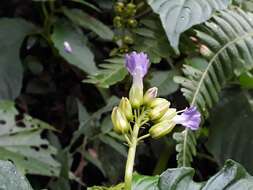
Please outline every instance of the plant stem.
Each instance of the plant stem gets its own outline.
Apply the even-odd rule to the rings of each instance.
[[[140,126],[139,125],[137,121],[134,126],[133,132],[131,138],[131,144],[129,145],[128,156],[126,165],[125,174],[125,190],[131,190],[132,182],[132,177],[134,164],[136,149],[138,142],[138,134]]]

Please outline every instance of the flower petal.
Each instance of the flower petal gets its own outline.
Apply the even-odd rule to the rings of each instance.
[[[200,114],[195,106],[188,108],[180,115],[175,116],[173,119],[173,120],[176,124],[180,124],[184,126],[193,130],[197,130],[199,127],[201,120],[201,114]]]

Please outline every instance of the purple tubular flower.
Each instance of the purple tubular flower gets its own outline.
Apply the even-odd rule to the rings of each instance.
[[[69,43],[70,42],[64,41],[63,46],[64,44],[64,50],[68,53],[72,53],[72,48]]]
[[[197,130],[199,127],[201,120],[201,115],[195,106],[191,106],[193,107],[188,108],[180,115],[175,116],[173,119],[173,120],[176,124],[180,124],[186,127],[186,128],[190,128],[192,130]]]
[[[134,51],[132,53],[128,54],[126,54],[125,59],[126,61],[126,65],[127,69],[132,76],[133,78],[133,83],[137,82],[138,83],[142,82],[143,77],[147,74],[148,69],[149,61],[147,54],[143,53],[144,52],[138,53]]]

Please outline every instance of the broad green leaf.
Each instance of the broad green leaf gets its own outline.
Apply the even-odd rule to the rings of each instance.
[[[239,91],[239,93],[237,89],[233,90],[227,91],[222,96],[221,100],[211,113],[210,120],[210,134],[208,140],[207,146],[208,148],[218,161],[221,166],[226,159],[230,158],[239,162],[245,167],[248,171],[253,172],[252,160],[253,160],[253,152],[248,150],[253,149],[253,141],[252,136],[253,130],[252,126],[253,120],[253,112],[247,98],[247,93]]]
[[[17,171],[15,167],[11,162],[7,161],[0,161],[0,189],[3,190],[32,190],[32,188],[31,186],[25,177],[21,175],[19,171]]]
[[[169,70],[171,71],[156,71],[152,72],[152,77],[149,82],[152,87],[154,86],[158,88],[158,94],[161,96],[165,96],[170,94],[176,91],[179,87],[179,85],[173,81],[173,77],[179,74],[178,71],[174,70]]]
[[[243,167],[239,164],[232,160],[228,160],[223,168],[217,174],[210,178],[207,182],[199,183],[194,182],[192,179],[194,172],[192,168],[185,167],[174,169],[169,169],[164,172],[160,177],[158,185],[160,190],[180,190],[184,189],[185,190],[244,190],[248,189],[249,190],[253,188],[253,177],[249,175]]]
[[[50,145],[46,139],[42,139],[41,136],[43,129],[52,129],[52,127],[45,123],[39,120],[33,118],[28,115],[19,113],[15,107],[13,102],[5,101],[1,101],[0,104],[0,160],[10,160],[14,162],[16,166],[22,173],[36,174],[40,175],[57,176],[59,173],[60,164],[54,160],[52,156],[56,154],[56,149]]]
[[[228,6],[229,0],[148,0],[148,4],[152,7],[153,11],[159,15],[168,38],[172,46],[177,49],[179,41],[180,34],[188,29],[194,25],[199,24],[209,19],[212,15],[215,10],[220,10],[224,9]]]
[[[61,56],[66,59],[69,63],[79,68],[87,73],[91,74],[95,74],[97,72],[97,68],[95,63],[94,60],[94,56],[90,49],[87,46],[87,41],[81,31],[70,24],[67,23],[62,20],[61,20],[55,24],[52,36],[52,40],[54,44],[54,45],[58,50]],[[64,42],[68,42],[70,46],[72,49],[72,53],[69,53],[64,50]]]
[[[22,86],[23,72],[23,68],[19,57],[20,51],[21,46],[25,37],[30,33],[31,33],[35,30],[35,26],[28,22],[22,19],[14,18],[16,19],[2,18],[0,21],[0,61],[0,99],[15,99],[20,93]]]
[[[136,174],[135,173],[133,177],[132,188],[134,190],[159,190],[158,185],[159,176],[147,176]]]
[[[92,31],[102,38],[103,39],[108,40],[112,40],[113,36],[114,35],[112,30],[107,26],[100,21],[84,12],[78,9],[71,9],[64,8],[63,11],[66,16],[73,22],[82,27],[86,29],[88,29]]]
[[[108,88],[116,83],[121,81],[125,78],[127,74],[127,70],[125,67],[123,58],[111,58],[113,59],[108,59],[104,61],[108,63],[98,65],[103,69],[98,70],[98,72],[94,75],[90,75],[89,74],[88,79],[83,80],[83,82],[95,84],[100,87],[104,88]]]

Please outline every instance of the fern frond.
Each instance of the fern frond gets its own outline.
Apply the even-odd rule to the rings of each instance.
[[[100,87],[104,88],[108,88],[112,85],[117,83],[118,82],[123,80],[127,74],[127,71],[124,64],[124,59],[122,58],[114,58],[110,59],[107,59],[105,64],[101,64],[99,65],[101,69],[98,70],[98,73],[91,75],[88,76],[88,79],[83,80],[83,82],[95,84]]]
[[[183,94],[190,103],[192,105],[197,106],[199,110],[206,119],[209,115],[209,110],[218,102],[221,89],[235,76],[245,71],[253,68],[253,22],[253,14],[245,12],[240,9],[229,10],[223,11],[216,15],[209,21],[205,23],[203,27],[196,31],[196,36],[200,43],[206,46],[213,54],[204,70],[188,65],[184,65],[183,69],[184,77],[176,77],[175,81],[182,85],[182,89]],[[195,146],[189,146],[190,142],[186,142],[190,133],[191,132],[186,129],[182,134],[184,140],[178,142],[182,148],[178,149],[178,166],[187,166],[189,165],[196,150]]]

